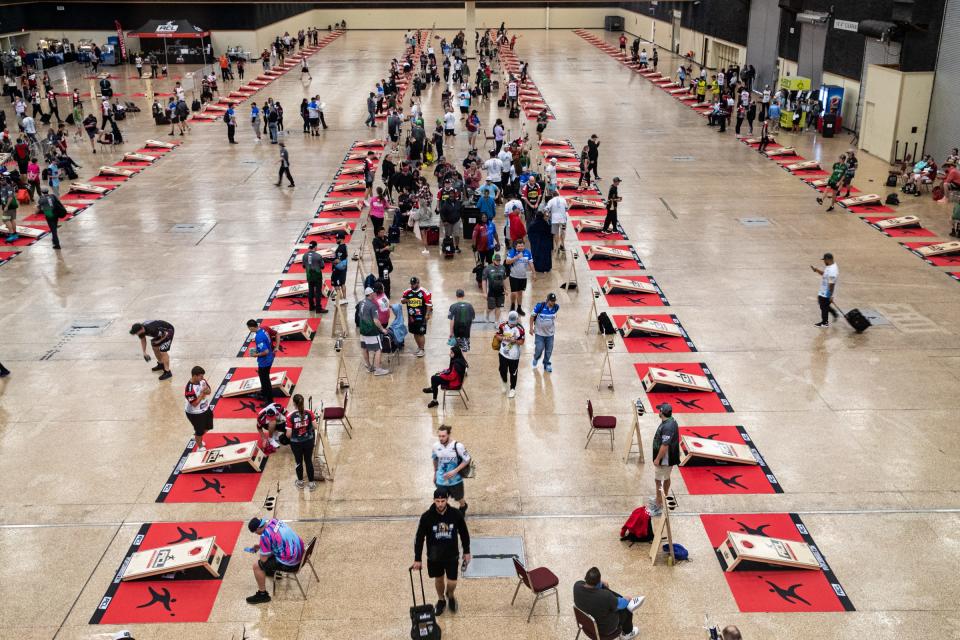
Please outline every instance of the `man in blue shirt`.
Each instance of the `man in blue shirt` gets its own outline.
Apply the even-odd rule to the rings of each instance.
[[[257,358],[257,368],[261,389],[260,397],[266,406],[273,403],[273,391],[270,379],[271,369],[275,355],[275,347],[273,339],[266,329],[260,327],[256,320],[250,319],[247,323],[248,330],[254,334],[254,345],[250,347],[250,353]]]
[[[526,249],[524,241],[521,239],[516,241],[514,247],[509,250],[505,263],[509,268],[511,311],[516,310],[519,315],[526,315],[522,308],[522,297],[527,285],[527,281],[532,265],[532,253]]]
[[[554,344],[556,315],[559,310],[556,294],[552,292],[547,295],[546,300],[535,305],[531,313],[529,330],[535,337],[535,351],[531,367],[536,368],[542,354],[544,371],[552,373],[552,365],[551,358]]]
[[[492,199],[496,201],[500,190],[499,186],[494,183],[492,178],[488,176],[485,180],[485,183],[478,188],[477,192],[481,197],[486,194],[489,194]],[[499,169],[498,171],[498,178],[499,176]]]
[[[496,196],[497,188],[488,180],[487,184],[479,188],[478,192],[480,196],[477,202],[477,208],[481,214],[486,214],[488,220],[494,221],[496,213]]]

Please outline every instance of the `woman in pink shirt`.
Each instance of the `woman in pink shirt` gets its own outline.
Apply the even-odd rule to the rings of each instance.
[[[31,203],[35,196],[39,197],[41,186],[40,182],[41,176],[41,170],[37,162],[36,158],[31,158],[28,163],[27,168],[27,190],[30,195]]]
[[[382,187],[377,187],[375,196],[369,201],[370,210],[369,214],[374,228],[374,236],[384,226],[384,222],[387,206],[387,201]]]

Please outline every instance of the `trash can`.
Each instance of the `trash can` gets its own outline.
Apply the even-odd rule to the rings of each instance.
[[[837,116],[834,114],[827,114],[822,117],[822,134],[824,138],[832,138],[834,135],[837,123]]]

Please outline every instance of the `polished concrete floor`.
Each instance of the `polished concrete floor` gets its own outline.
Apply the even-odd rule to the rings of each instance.
[[[14,374],[0,382],[0,637],[96,639],[129,627],[137,638],[403,638],[409,636],[407,568],[418,514],[431,504],[430,446],[444,421],[477,457],[478,473],[467,485],[473,536],[523,536],[528,566],[548,566],[561,578],[559,616],[548,599],[526,624],[529,592],[509,606],[515,579],[462,580],[460,614],[441,616],[445,638],[573,638],[571,587],[594,564],[615,589],[649,598],[635,618],[645,637],[701,638],[705,612],[717,623],[739,625],[746,638],[943,638],[960,636],[956,571],[960,563],[960,452],[956,438],[960,373],[960,285],[847,212],[823,213],[812,189],[740,143],[705,126],[704,119],[569,31],[522,32],[516,49],[555,114],[546,135],[583,144],[592,132],[601,136],[601,189],[621,176],[621,224],[700,351],[676,355],[628,353],[618,338],[611,356],[616,388],[596,390],[605,344],[585,331],[595,274],[579,265],[580,292],[560,292],[569,262],[532,284],[535,298],[557,290],[561,308],[553,374],[530,371],[531,343],[524,350],[516,399],[501,395],[487,325],[477,325],[470,361],[470,409],[428,410],[420,389],[430,373],[446,366],[445,310],[460,286],[480,309],[467,254],[447,262],[404,239],[395,262],[395,291],[414,273],[433,294],[436,313],[424,360],[403,355],[387,377],[373,378],[361,370],[358,345],[348,341],[345,352],[352,382],[353,440],[331,431],[338,476],[314,493],[295,490],[292,457],[286,449],[274,455],[251,502],[165,504],[154,502],[190,435],[180,391],[193,364],[203,364],[213,385],[241,361],[236,356],[249,317],[301,317],[302,313],[260,311],[351,142],[372,136],[363,126],[365,94],[403,48],[399,33],[348,33],[312,58],[309,88],[295,70],[256,96],[284,102],[295,188],[276,188],[277,150],[240,125],[237,146],[227,146],[223,124],[195,124],[183,146],[63,227],[59,254],[44,239],[0,268],[0,359]],[[293,590],[268,605],[248,606],[242,598],[254,592],[245,530],[206,624],[88,625],[141,523],[249,519],[279,481],[281,514],[303,536],[320,536],[308,601]],[[620,459],[635,399],[643,395],[634,362],[707,362],[735,412],[680,415],[680,425],[745,425],[785,492],[766,495],[690,495],[676,473],[673,538],[691,550],[691,563],[650,566],[644,544],[628,549],[617,538],[624,516],[654,492],[651,467]],[[857,609],[849,613],[741,614],[709,545],[700,513],[799,513]],[[842,273],[837,298],[844,306],[877,310],[890,322],[857,336],[843,323],[816,329],[818,278],[809,269],[826,250],[835,253]],[[153,317],[174,323],[173,381],[159,384],[144,364],[128,325]],[[296,390],[335,403],[336,358],[326,315],[309,357],[284,361],[304,368]],[[622,420],[614,453],[598,438],[584,451],[586,399]],[[318,139],[301,136],[296,104],[307,94],[320,93],[331,128]],[[787,139],[808,158],[832,159],[849,144],[848,135],[825,141],[810,134]],[[924,197],[901,206],[945,238],[950,210]],[[144,113],[123,124],[128,146],[167,134]],[[863,156],[857,183],[863,191],[882,191],[887,166]],[[72,322],[106,321],[99,335],[64,335]],[[75,152],[84,177],[112,157]],[[217,431],[253,431],[253,420],[217,420]],[[423,97],[429,120],[440,111],[437,89]],[[646,444],[657,422],[650,414],[641,421]],[[766,217],[769,226],[744,227],[744,217]],[[488,103],[480,109],[486,127],[498,109]],[[201,225],[192,233],[170,232],[183,222]],[[459,135],[455,156],[466,154],[466,135]]]

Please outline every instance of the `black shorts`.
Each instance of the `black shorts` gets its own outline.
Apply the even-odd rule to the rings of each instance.
[[[171,347],[174,334],[172,331],[168,336],[161,341],[151,341],[151,346],[158,351],[162,353],[170,352],[169,351]]]
[[[331,283],[333,287],[343,286],[345,283],[347,272],[346,270],[333,269],[331,275]]]
[[[468,114],[469,110],[469,107],[461,106],[460,109],[461,114]]]
[[[449,580],[457,581],[459,566],[459,558],[456,556],[448,559],[431,560],[427,560],[428,577],[435,578],[445,576]]]
[[[257,561],[260,567],[266,574],[271,576],[278,570],[289,572],[296,571],[296,567],[283,564],[277,561],[275,557],[271,555],[265,560],[261,558]]]
[[[524,291],[527,285],[527,278],[517,278],[510,276],[509,279],[511,292],[515,292]]]
[[[393,134],[389,134],[389,138],[392,142],[397,143],[399,140],[399,134],[395,133],[391,133]]]
[[[213,429],[213,415],[212,410],[208,408],[205,412],[198,414],[190,413],[186,413],[186,415],[193,427],[195,436],[201,436]]]
[[[436,489],[443,489],[447,491],[449,497],[461,502],[464,500],[465,492],[465,484],[463,481],[453,485],[436,485]]]
[[[410,334],[417,335],[426,335],[427,331],[427,325],[425,321],[417,321],[409,320],[408,323],[408,329]]]

